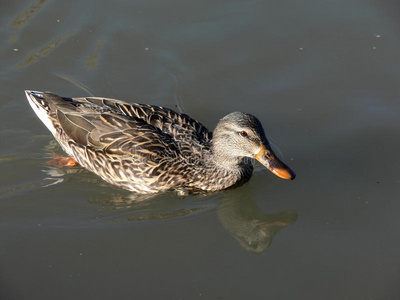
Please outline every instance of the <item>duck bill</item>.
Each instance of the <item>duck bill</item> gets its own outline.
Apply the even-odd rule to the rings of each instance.
[[[261,147],[261,148],[258,154],[254,155],[255,160],[256,159],[274,174],[279,177],[285,179],[289,179],[293,180],[296,176],[294,172],[285,164],[281,161],[279,159],[268,146],[267,148],[262,142]]]

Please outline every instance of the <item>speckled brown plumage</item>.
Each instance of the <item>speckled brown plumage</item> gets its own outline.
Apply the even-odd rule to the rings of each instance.
[[[245,114],[245,126],[254,136],[256,148],[251,155],[242,155],[226,158],[225,152],[229,152],[229,148],[217,147],[213,139],[213,134],[200,123],[184,114],[180,114],[166,108],[144,104],[130,104],[122,101],[99,97],[67,98],[48,93],[26,91],[27,97],[33,109],[53,134],[64,150],[85,168],[95,173],[108,182],[126,189],[140,193],[150,193],[181,189],[211,191],[224,189],[242,184],[250,179],[253,168],[249,160],[244,157],[258,154],[261,142],[268,145],[261,125],[255,117]],[[238,137],[237,128],[226,128],[227,132],[236,130],[233,134]],[[226,139],[226,132],[222,131],[221,140]],[[256,124],[246,124],[246,120],[252,122]],[[222,119],[220,123],[228,124]]]

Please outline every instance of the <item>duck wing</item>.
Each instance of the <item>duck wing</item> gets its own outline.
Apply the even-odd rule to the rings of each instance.
[[[134,104],[115,102],[114,106],[124,114],[124,115],[140,119],[169,135],[175,140],[182,142],[185,142],[189,140],[201,143],[209,142],[212,138],[212,133],[204,126],[201,123],[185,114],[178,113],[170,109],[162,107],[144,104],[132,103]]]
[[[46,112],[54,127],[60,127],[65,134],[78,145],[87,146],[97,150],[104,150],[111,154],[122,155],[126,154],[144,156],[163,157],[169,157],[178,155],[185,156],[201,155],[202,149],[210,143],[212,135],[202,124],[186,115],[177,113],[169,109],[152,105],[135,103],[131,104],[118,100],[108,98],[94,97],[71,98],[61,97],[51,93],[46,93],[27,91],[30,97],[42,110]]]
[[[126,155],[132,156],[142,160],[148,160],[157,161],[166,157],[173,158],[176,154],[178,150],[175,141],[168,136],[142,120],[135,118],[130,118],[123,115],[119,115],[108,113],[99,113],[95,114],[91,113],[79,113],[63,112],[58,109],[57,114],[60,125],[66,135],[77,144],[89,147],[95,150],[102,150],[109,154],[121,156]]]

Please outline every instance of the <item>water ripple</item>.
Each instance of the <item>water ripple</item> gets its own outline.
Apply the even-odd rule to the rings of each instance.
[[[26,26],[29,21],[47,4],[48,0],[38,0],[34,2],[33,1],[32,5],[17,16],[14,19],[9,26],[20,29]]]
[[[22,61],[15,66],[18,68],[23,68],[28,66],[34,63],[38,60],[45,57],[54,50],[64,41],[70,37],[74,32],[73,30],[55,38],[41,48],[33,51],[29,53],[27,57]]]

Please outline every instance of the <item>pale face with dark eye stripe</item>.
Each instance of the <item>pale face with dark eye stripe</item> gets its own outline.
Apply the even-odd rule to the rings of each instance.
[[[214,149],[218,152],[222,152],[233,158],[244,157],[252,157],[260,151],[261,147],[261,143],[268,144],[264,131],[261,124],[257,118],[249,114],[238,112],[234,112],[221,119],[216,128],[213,135],[214,142],[219,149]]]
[[[241,162],[244,157],[255,158],[277,176],[287,179],[294,179],[295,175],[293,171],[277,158],[273,152],[269,144],[260,121],[255,117],[249,114],[238,112],[234,112],[221,119],[216,128],[213,135],[213,149],[216,160],[230,168]]]

